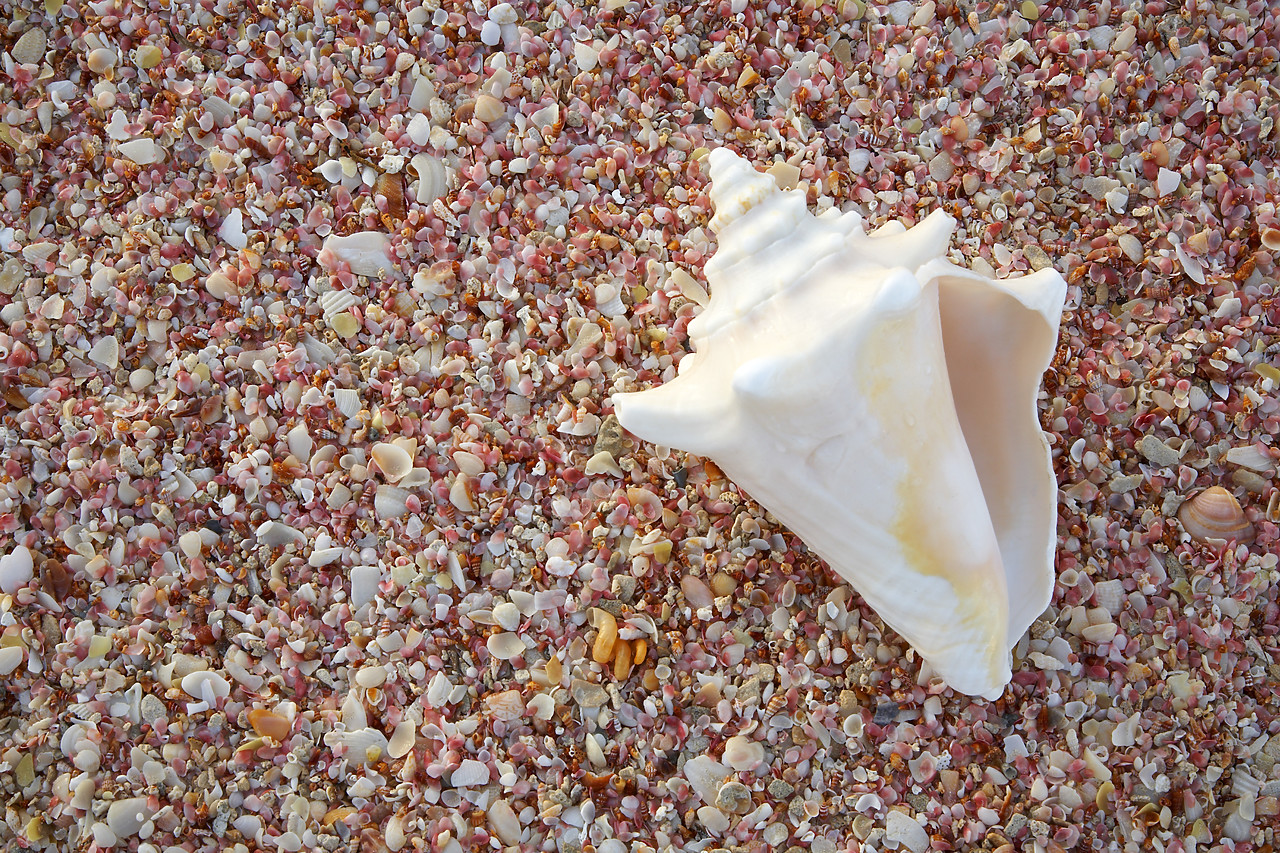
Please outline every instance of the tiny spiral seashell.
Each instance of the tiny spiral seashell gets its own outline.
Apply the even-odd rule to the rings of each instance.
[[[1234,541],[1240,544],[1250,544],[1254,539],[1255,531],[1246,518],[1240,504],[1232,494],[1222,487],[1214,486],[1203,491],[1182,505],[1179,511],[1179,517],[1186,532],[1199,541],[1205,542],[1212,539]]]
[[[787,698],[785,692],[778,692],[773,695],[766,705],[764,711],[764,716],[766,719],[774,716],[782,711],[787,706]]]

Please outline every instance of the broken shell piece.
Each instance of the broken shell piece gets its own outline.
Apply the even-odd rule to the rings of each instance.
[[[449,500],[457,510],[471,514],[477,510],[472,495],[471,478],[460,472],[449,490]]]
[[[448,190],[449,178],[447,168],[440,159],[429,154],[422,153],[414,156],[410,161],[410,166],[417,175],[416,199],[419,204],[428,205],[445,195]]]
[[[521,718],[525,712],[525,704],[520,689],[510,689],[490,695],[485,698],[485,703],[490,714],[495,720],[510,721]]]
[[[118,365],[119,361],[119,344],[115,337],[107,336],[97,341],[88,353],[90,359],[102,367],[113,371]]]
[[[347,263],[355,275],[366,276],[377,276],[392,270],[389,235],[381,232],[366,231],[344,236],[330,236],[324,242],[321,253],[330,252],[337,260]]]
[[[245,249],[248,244],[248,236],[244,228],[244,220],[243,213],[238,209],[233,209],[224,218],[217,232],[218,236],[233,248],[238,249]],[[135,143],[125,143],[120,147],[123,153],[126,145],[131,145]]]
[[[395,483],[404,477],[413,467],[413,457],[402,447],[396,444],[381,442],[372,447],[371,455],[389,483]]]
[[[11,551],[0,558],[0,593],[13,594],[27,585],[34,575],[34,553],[24,546],[20,545],[14,547]]]
[[[703,269],[712,290],[708,307],[687,326],[694,353],[682,358],[677,378],[654,390],[614,396],[615,415],[624,428],[649,441],[709,458],[820,554],[955,690],[996,699],[1011,678],[1011,648],[1051,600],[1056,533],[1056,481],[1035,405],[1041,377],[1054,353],[1067,283],[1051,268],[1020,278],[994,281],[944,260],[956,222],[938,210],[909,230],[894,222],[868,236],[855,212],[810,214],[802,191],[780,191],[774,179],[723,148],[708,156],[719,248]]]
[[[340,746],[345,747],[347,759],[360,763],[369,763],[377,761],[388,749],[388,740],[382,732],[369,727],[362,727],[347,731],[331,731],[324,736],[325,744],[331,747]]]
[[[205,279],[205,289],[213,298],[224,301],[238,294],[238,288],[234,281],[221,271],[213,271]]]
[[[755,771],[765,760],[765,751],[763,745],[744,736],[739,735],[730,738],[726,743],[722,760],[731,768],[736,771]]]
[[[388,743],[388,754],[393,758],[401,758],[411,750],[416,741],[416,728],[411,719],[404,719],[396,726]]]
[[[342,415],[348,418],[355,417],[360,411],[360,400],[359,393],[356,389],[338,388],[333,391],[334,406]]]
[[[624,473],[614,457],[609,451],[601,450],[593,455],[584,466],[585,473],[589,475],[605,473],[618,477],[625,477]]]
[[[1232,494],[1222,487],[1214,486],[1203,491],[1183,504],[1179,511],[1179,517],[1186,532],[1198,541],[1205,542],[1212,540],[1234,541],[1240,544],[1250,544],[1254,539],[1255,531],[1246,518],[1240,504]]]
[[[121,143],[119,147],[120,153],[126,158],[139,165],[148,165],[164,161],[165,151],[154,140],[147,138],[140,138]]]
[[[247,713],[248,721],[257,734],[264,737],[269,737],[278,742],[282,742],[287,739],[292,727],[290,720],[286,717],[272,711],[255,707]]]
[[[408,513],[408,501],[411,495],[408,490],[387,484],[378,485],[375,496],[375,514],[380,518],[402,518]]]
[[[1268,227],[1263,229],[1260,237],[1263,247],[1272,252],[1280,251],[1280,228],[1272,227]]]
[[[384,173],[379,176],[375,184],[374,190],[375,194],[385,197],[387,201],[387,215],[397,222],[405,217],[404,188],[404,179],[399,173]]]
[[[621,298],[621,287],[618,282],[611,280],[598,282],[594,288],[594,296],[597,309],[602,316],[611,317],[626,314],[626,308]]]
[[[226,698],[230,692],[230,685],[224,678],[217,673],[210,670],[200,670],[188,674],[182,678],[181,687],[184,691],[194,698],[202,700],[212,706],[216,698]]]
[[[352,293],[346,290],[334,289],[321,294],[318,300],[326,323],[332,328],[335,323],[335,318],[344,314],[351,317],[349,309],[360,304],[360,300]]]

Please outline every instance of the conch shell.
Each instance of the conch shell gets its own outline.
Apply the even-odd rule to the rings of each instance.
[[[942,259],[956,223],[939,210],[908,230],[894,222],[866,235],[857,213],[831,210],[814,217],[800,192],[779,190],[772,179],[725,149],[710,153],[711,196],[720,246],[705,267],[711,303],[687,328],[696,353],[683,357],[677,378],[653,390],[613,396],[615,412],[622,426],[643,439],[709,457],[831,565],[955,690],[996,699],[1011,678],[1011,648],[1048,604],[1052,592],[1056,486],[1049,451],[1035,411],[1038,386],[1055,348],[1066,283],[1052,270],[995,282]]]

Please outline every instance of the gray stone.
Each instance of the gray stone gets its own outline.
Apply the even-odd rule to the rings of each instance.
[[[1023,254],[1026,259],[1032,268],[1037,271],[1052,267],[1052,261],[1048,255],[1039,247],[1035,245],[1029,245],[1023,249]]]
[[[581,706],[585,708],[596,708],[602,706],[609,698],[604,688],[599,685],[580,679],[574,679],[571,686],[571,694],[574,700]]]
[[[1180,454],[1153,435],[1146,435],[1138,442],[1137,449],[1152,464],[1162,467],[1169,467],[1176,466],[1180,461]]]
[[[1084,178],[1081,184],[1083,190],[1095,199],[1100,201],[1112,190],[1120,187],[1121,183],[1113,178],[1093,175]]]
[[[1109,484],[1110,490],[1113,494],[1123,494],[1138,488],[1144,480],[1144,475],[1140,474],[1134,474],[1132,475],[1118,475],[1111,480]]]
[[[602,451],[610,453],[615,459],[620,460],[626,456],[629,444],[624,431],[615,415],[610,414],[604,418],[599,427],[593,449],[593,455]]]
[[[790,797],[794,791],[794,787],[783,780],[775,778],[769,782],[766,790],[768,795],[773,799],[780,800]]]
[[[154,726],[158,720],[167,717],[167,709],[161,700],[153,694],[145,694],[140,701],[140,716],[142,721]]]
[[[753,804],[750,789],[740,781],[732,780],[721,786],[715,800],[715,806],[727,814],[745,814],[751,810]]]
[[[1015,838],[1027,824],[1028,818],[1019,812],[1011,815],[1004,825],[1005,834],[1011,839]]]
[[[615,596],[622,601],[630,604],[634,599],[638,583],[638,579],[629,574],[620,574],[614,576],[612,580],[612,591]]]

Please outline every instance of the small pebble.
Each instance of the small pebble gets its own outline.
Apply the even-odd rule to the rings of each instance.
[[[744,814],[751,810],[753,803],[750,789],[740,781],[732,780],[723,785],[716,794],[715,806],[723,812],[730,814]]]
[[[888,725],[896,719],[900,709],[896,703],[890,702],[883,702],[878,704],[874,713],[873,722],[875,725],[882,726]]]
[[[37,64],[43,60],[46,52],[47,40],[45,32],[38,27],[33,27],[24,31],[9,51],[15,62],[19,64]]]

